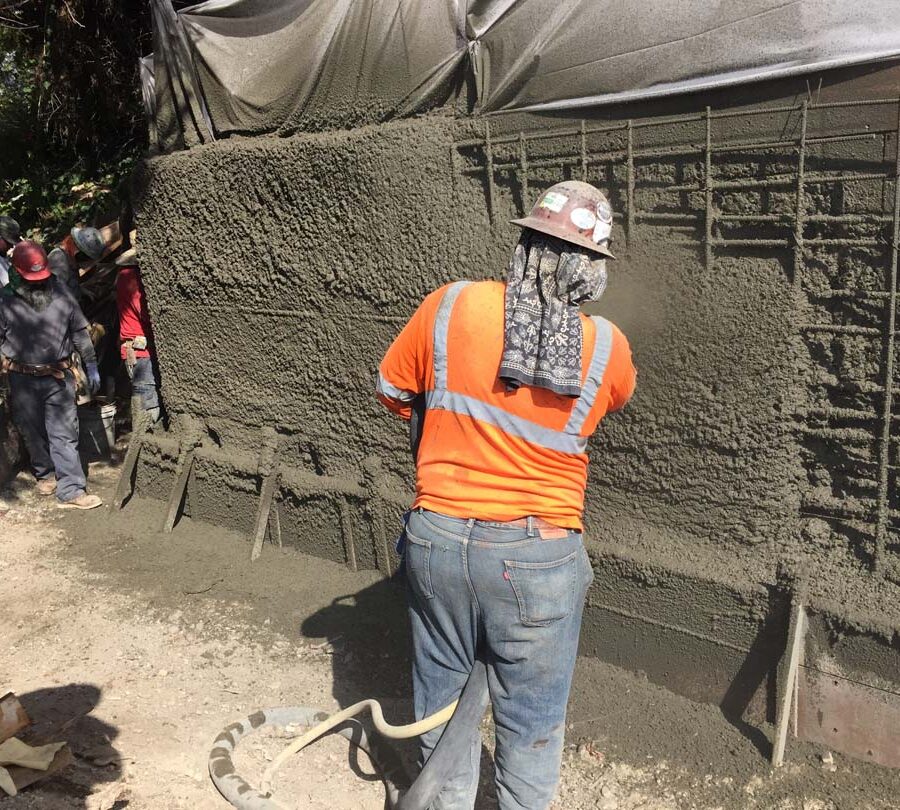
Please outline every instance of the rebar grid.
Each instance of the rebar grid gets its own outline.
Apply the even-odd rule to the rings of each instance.
[[[889,468],[893,402],[894,354],[895,350],[898,260],[898,241],[900,237],[900,100],[898,106],[893,205],[893,224],[890,268],[888,282],[887,314],[885,328],[885,391],[883,401],[881,444],[879,458],[878,508],[876,526],[874,568],[884,574],[885,562],[884,558],[887,539],[889,503]]]
[[[860,506],[829,509],[834,520],[852,510],[856,519],[874,527],[871,569],[883,575],[889,535],[895,533],[900,512],[890,509],[890,476],[898,467],[891,464],[891,448],[900,444],[896,431],[900,416],[893,415],[894,398],[900,394],[895,378],[898,290],[898,246],[900,242],[900,100],[893,98],[815,104],[807,100],[799,104],[731,111],[706,110],[691,115],[590,126],[582,119],[578,125],[493,135],[485,124],[485,138],[460,141],[454,145],[454,160],[461,176],[487,172],[488,207],[493,225],[498,201],[497,173],[510,172],[521,188],[523,208],[529,205],[534,171],[549,168],[589,178],[589,168],[601,164],[624,168],[624,210],[614,216],[622,224],[627,247],[633,243],[636,223],[661,224],[673,229],[672,243],[695,247],[702,240],[705,266],[711,270],[717,251],[749,248],[793,251],[793,288],[814,303],[834,302],[838,306],[867,301],[884,304],[885,316],[876,327],[849,323],[806,323],[798,327],[800,334],[882,340],[884,356],[876,382],[844,379],[822,385],[830,394],[873,395],[881,399],[881,408],[828,408],[828,418],[869,423],[871,428],[803,425],[799,435],[840,442],[854,464],[877,471],[857,481],[857,487],[873,489],[872,496],[857,496]],[[809,289],[803,271],[816,250],[838,251],[850,248],[891,250],[886,289]],[[659,194],[703,195],[682,211],[641,210],[637,197],[636,161],[698,159],[697,175],[679,183],[652,186],[656,194],[653,206],[660,207]],[[896,140],[894,166],[883,171],[828,170],[825,164],[810,171],[809,150],[821,145],[881,141],[885,153],[889,138]],[[828,194],[827,186],[876,182],[894,185],[893,211],[822,213],[808,204],[811,187]],[[812,110],[862,109],[882,105],[897,107],[897,126],[844,132],[817,135],[809,130]],[[725,119],[795,114],[796,135],[731,141],[714,139],[714,123]],[[765,177],[716,177],[715,156],[763,153],[768,156],[774,149],[796,154],[793,171],[776,165],[776,171]],[[721,213],[722,197],[731,192],[792,192],[792,210],[782,212]],[[649,128],[687,123],[702,124],[702,134],[681,144],[637,148],[634,134]],[[754,237],[719,229],[719,225],[740,228],[756,225],[777,230]],[[851,449],[867,442],[878,445],[877,459],[865,459]],[[543,145],[540,156],[529,155],[529,146],[554,140],[572,145],[554,150]],[[844,237],[825,231],[806,231],[817,226],[832,228],[857,227]],[[601,145],[589,142],[592,135],[609,135],[610,141]],[[812,409],[796,416],[808,421],[818,418]],[[826,469],[837,469],[841,462],[824,462]],[[517,148],[509,160],[506,149],[512,143]],[[473,150],[482,150],[482,161],[469,152]]]

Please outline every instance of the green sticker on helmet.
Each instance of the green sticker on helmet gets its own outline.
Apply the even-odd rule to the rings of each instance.
[[[568,197],[557,192],[549,191],[542,199],[539,205],[540,208],[546,208],[555,213],[559,213],[568,201]]]

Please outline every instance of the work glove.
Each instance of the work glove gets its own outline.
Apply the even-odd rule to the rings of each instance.
[[[97,364],[95,363],[86,363],[86,370],[88,381],[89,391],[92,396],[95,396],[99,391],[101,386],[101,382]]]

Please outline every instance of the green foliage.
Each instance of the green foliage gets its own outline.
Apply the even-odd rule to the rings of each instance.
[[[64,235],[72,224],[111,218],[117,213],[116,191],[145,145],[145,127],[136,60],[149,41],[149,15],[146,0],[39,0],[0,2],[0,212],[15,217],[30,236],[49,243]]]

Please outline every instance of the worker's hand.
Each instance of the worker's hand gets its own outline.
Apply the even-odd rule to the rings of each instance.
[[[90,394],[94,397],[99,391],[101,386],[101,382],[97,364],[95,363],[86,363],[86,369]]]

